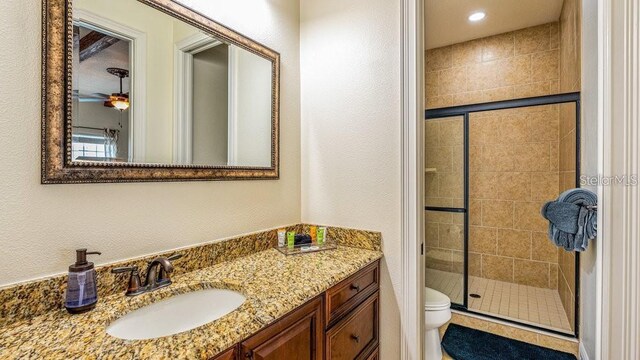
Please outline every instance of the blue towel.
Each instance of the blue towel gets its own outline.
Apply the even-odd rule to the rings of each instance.
[[[562,247],[568,251],[582,251],[586,250],[589,241],[595,238],[597,234],[597,211],[589,206],[597,206],[597,195],[590,191],[585,189],[572,189],[564,192],[559,196],[557,200],[546,203],[541,210],[542,216],[550,222],[548,236],[557,246]]]

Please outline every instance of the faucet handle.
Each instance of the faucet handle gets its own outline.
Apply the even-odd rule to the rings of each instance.
[[[183,254],[181,254],[177,253],[177,254],[172,255],[167,258],[167,260],[172,261],[179,259],[183,257]]]
[[[137,295],[145,291],[143,287],[142,288],[141,281],[139,272],[137,266],[131,266],[127,267],[118,267],[111,270],[111,272],[115,274],[124,273],[130,273],[130,276],[127,290],[125,295],[130,296]]]

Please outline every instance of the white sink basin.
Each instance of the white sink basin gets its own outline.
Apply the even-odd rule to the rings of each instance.
[[[138,340],[158,338],[175,334],[193,329],[220,318],[241,306],[247,299],[241,294],[234,291],[222,289],[205,289],[174,296],[141,308],[125,315],[108,326],[107,333],[115,337],[128,340]]]

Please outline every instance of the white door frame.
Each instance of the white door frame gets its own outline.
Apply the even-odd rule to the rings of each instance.
[[[600,201],[598,211],[601,219],[598,225],[601,248],[601,272],[598,283],[600,308],[598,332],[598,339],[596,359],[636,359],[640,358],[640,274],[640,194],[637,184],[630,186],[600,184],[599,189]],[[640,168],[640,0],[604,0],[599,3],[601,30],[603,40],[601,57],[603,61],[601,94],[602,118],[600,125],[602,144],[599,150],[599,163],[603,179],[613,176],[637,176]]]
[[[144,162],[146,153],[146,63],[146,33],[123,24],[114,21],[84,9],[73,9],[73,20],[88,27],[94,27],[99,31],[130,40],[130,57],[131,61],[130,66],[132,70],[130,73],[130,98],[129,141],[129,158],[134,162]]]
[[[202,33],[196,33],[181,40],[175,43],[174,48],[174,120],[173,143],[173,164],[192,164],[193,123],[192,119],[193,113],[193,55],[221,44],[219,40]]]
[[[400,304],[401,318],[401,359],[406,360],[413,359],[417,360],[422,359],[424,313],[423,298],[424,290],[422,244],[424,237],[423,223],[424,219],[424,198],[423,194],[424,170],[424,138],[423,134],[424,124],[424,45],[423,38],[424,16],[424,0],[402,0],[402,173],[402,235],[401,250],[402,282],[401,286],[402,300]]]

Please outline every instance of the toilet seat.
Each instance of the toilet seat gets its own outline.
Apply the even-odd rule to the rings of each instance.
[[[442,310],[449,309],[451,304],[449,297],[442,293],[431,288],[425,287],[425,311],[437,311]]]

